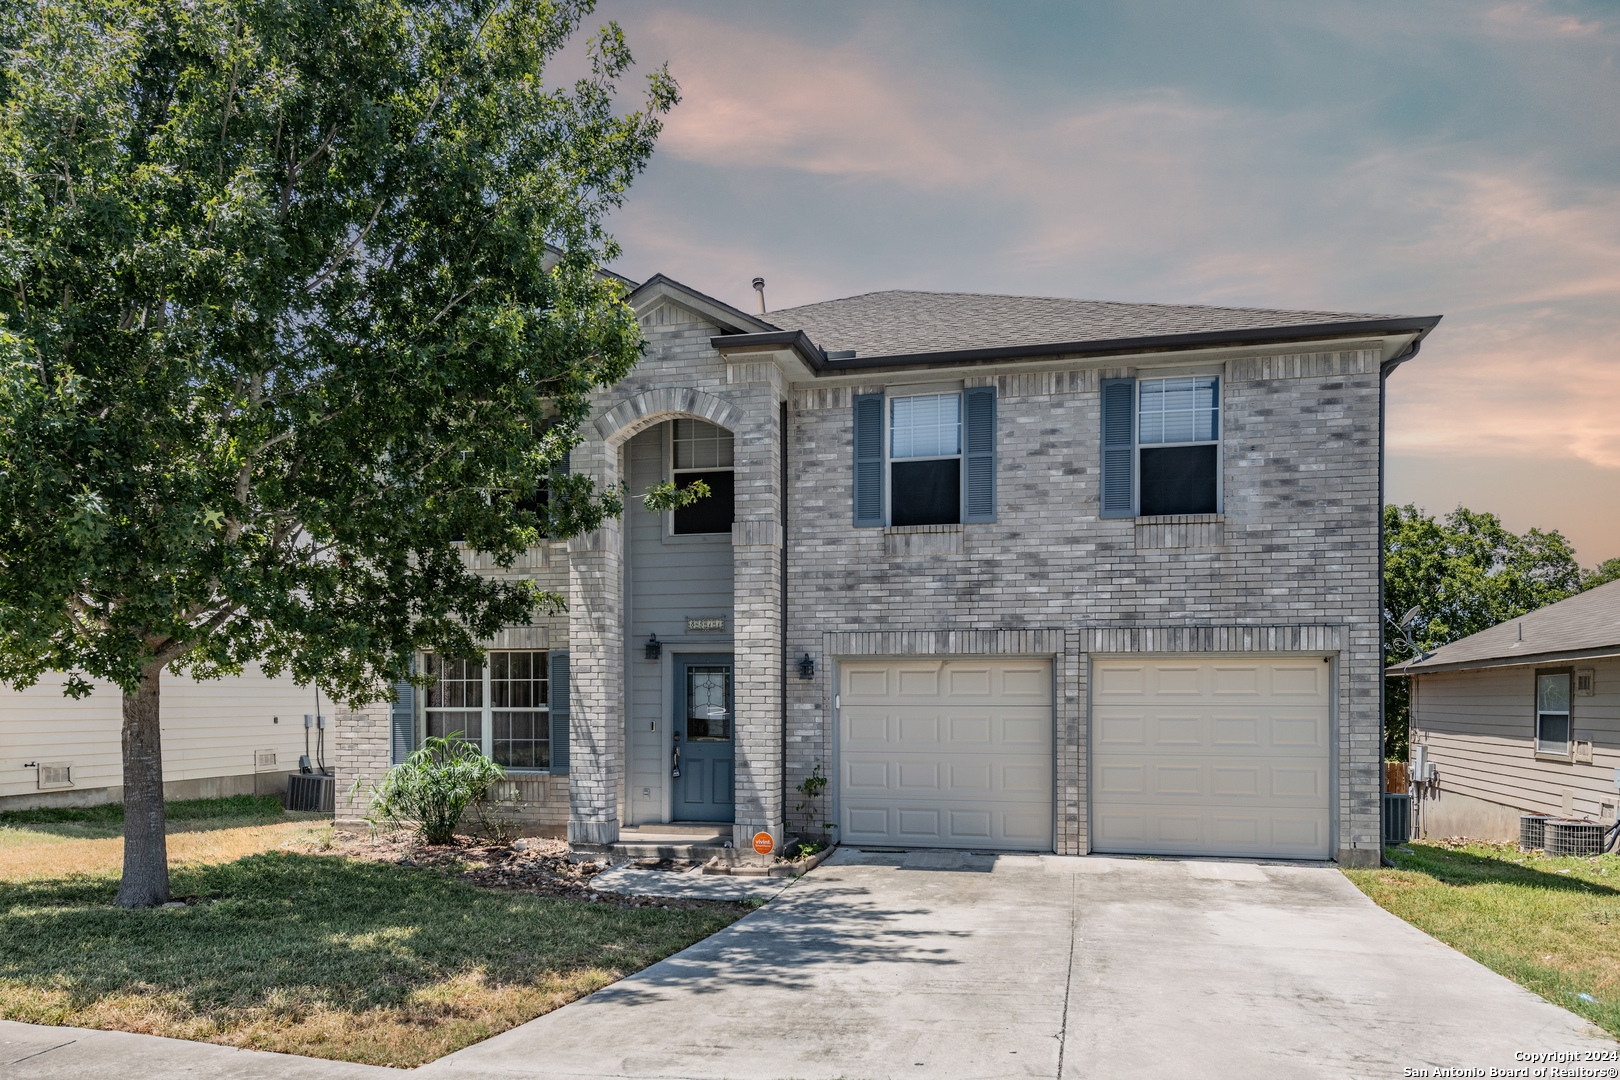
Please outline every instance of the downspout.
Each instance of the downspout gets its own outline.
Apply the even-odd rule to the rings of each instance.
[[[788,788],[786,784],[788,765],[786,758],[787,740],[786,728],[788,720],[787,701],[788,669],[790,662],[788,650],[788,591],[787,578],[788,556],[788,406],[784,400],[779,406],[780,469],[779,484],[780,488],[782,539],[780,573],[780,638],[781,642],[780,747],[782,806],[783,819],[781,823],[784,846],[788,827],[786,805]],[[763,292],[761,288],[761,302],[763,311]]]
[[[1380,369],[1378,494],[1377,507],[1379,652],[1378,656],[1379,739],[1378,771],[1379,843],[1380,862],[1385,865],[1394,865],[1383,852],[1384,820],[1384,762],[1387,750],[1385,739],[1387,720],[1387,678],[1385,670],[1387,623],[1385,589],[1385,530],[1384,526],[1387,388],[1387,378],[1400,365],[1416,357],[1421,348],[1421,337],[1414,339],[1403,352],[1382,364]]]

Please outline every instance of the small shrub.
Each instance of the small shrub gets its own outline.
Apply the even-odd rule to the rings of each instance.
[[[430,737],[401,764],[390,769],[370,791],[371,814],[367,820],[416,830],[427,844],[447,844],[453,841],[454,833],[468,807],[484,796],[490,785],[505,776],[503,768],[482,754],[477,746],[461,738],[459,732],[446,737]]]

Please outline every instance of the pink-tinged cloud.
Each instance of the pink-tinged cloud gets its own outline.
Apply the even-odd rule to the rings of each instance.
[[[1552,4],[1317,5],[1251,0],[1229,13],[1273,34],[1270,97],[1177,76],[1171,64],[1150,77],[1086,82],[1082,65],[1033,74],[982,58],[951,30],[952,8],[839,8],[837,16],[762,19],[752,7],[713,17],[685,8],[636,8],[626,26],[640,56],[668,60],[684,90],[648,178],[613,224],[641,274],[660,268],[744,307],[752,302],[748,279],[762,273],[774,307],[893,287],[1446,315],[1423,354],[1391,384],[1391,452],[1440,464],[1514,457],[1620,471],[1620,174],[1613,169],[1620,18]],[[1177,41],[1175,26],[1144,36],[1107,45],[1148,57],[1176,45],[1196,56],[1199,42]],[[1324,75],[1351,72],[1334,95],[1317,94],[1303,48]],[[1523,112],[1499,123],[1473,109],[1472,92]],[[1042,16],[1003,9],[1030,36],[1047,32]],[[1388,86],[1391,69],[1415,74],[1409,85]],[[1113,33],[1129,19],[1101,21]]]

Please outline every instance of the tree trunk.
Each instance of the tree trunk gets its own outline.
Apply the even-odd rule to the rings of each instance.
[[[125,837],[123,875],[115,903],[125,908],[153,907],[170,901],[166,848],[159,705],[161,664],[152,664],[144,669],[137,694],[123,694],[122,743],[125,811],[124,824]]]

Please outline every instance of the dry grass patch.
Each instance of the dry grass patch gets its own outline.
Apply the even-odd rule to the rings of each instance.
[[[1345,871],[1350,880],[1381,906],[1488,967],[1614,1033],[1620,1035],[1620,855],[1587,858],[1552,858],[1540,853],[1520,853],[1515,845],[1468,841],[1410,843],[1409,850],[1387,849],[1395,868]]]
[[[124,838],[84,835],[92,830],[56,825],[0,826],[0,880],[13,882],[121,872]],[[182,822],[169,826],[167,841],[168,860],[172,867],[188,864],[226,862],[290,844],[331,847],[331,825],[326,819],[285,821],[233,827],[230,823]]]
[[[723,904],[670,908],[631,906],[484,889],[458,879],[458,865],[435,869],[314,853],[329,845],[312,822],[283,822],[186,831],[169,837],[174,894],[194,898],[188,907],[127,912],[112,906],[118,865],[111,837],[52,838],[29,844],[7,834],[0,844],[0,932],[0,1017],[28,1022],[109,1028],[382,1065],[416,1066],[548,1012],[702,939],[746,913],[743,906]],[[211,865],[205,859],[271,843],[293,847]],[[25,853],[67,870],[48,872]]]

